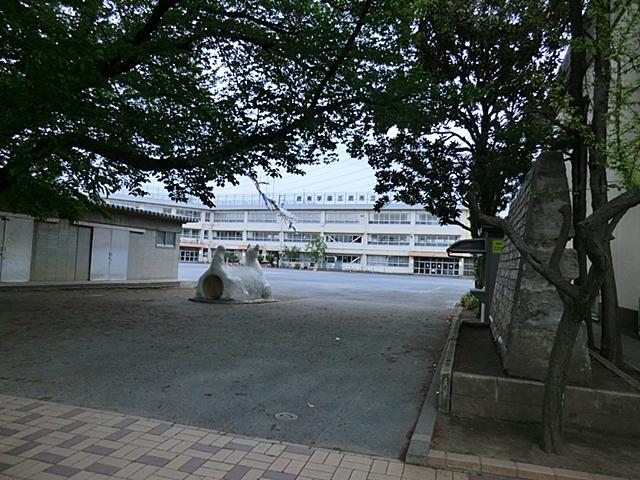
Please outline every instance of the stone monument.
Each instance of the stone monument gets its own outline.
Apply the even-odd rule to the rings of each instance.
[[[550,354],[563,307],[562,303],[554,287],[521,258],[519,253],[509,240],[505,239],[499,264],[490,315],[491,330],[498,347],[504,369],[510,376],[543,381],[546,376]],[[544,257],[548,260],[551,256],[561,229],[563,218],[560,208],[571,204],[563,155],[558,152],[548,152],[540,155],[510,207],[509,220],[519,234]],[[588,353],[586,331],[583,325],[577,339],[573,354],[569,377],[572,381],[582,384],[591,384],[591,366]],[[560,268],[565,278],[575,278],[577,274],[577,262],[574,249],[566,249],[562,257]]]
[[[232,302],[241,303],[273,301],[271,287],[265,277],[260,264],[257,259],[259,254],[259,244],[252,247],[248,244],[244,264],[236,266],[230,266],[225,263],[225,246],[218,246],[215,251],[210,266],[201,276],[198,282],[196,294],[192,301],[211,302]]]

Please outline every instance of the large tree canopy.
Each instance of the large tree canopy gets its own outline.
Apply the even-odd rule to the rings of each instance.
[[[370,104],[370,121],[362,131],[364,140],[354,145],[354,152],[367,157],[377,172],[377,191],[411,204],[420,204],[447,223],[456,223],[468,192],[474,194],[483,212],[492,215],[505,208],[530,164],[533,154],[548,134],[548,122],[541,121],[550,81],[558,66],[561,25],[554,24],[554,14],[545,2],[522,0],[435,0],[425,3],[416,24],[412,55],[406,55],[407,65],[402,72],[402,81],[389,82],[389,89],[375,102]],[[472,232],[477,229],[472,219]]]
[[[100,203],[100,197],[122,188],[140,194],[140,187],[152,174],[162,181],[175,201],[194,194],[206,204],[212,203],[212,186],[235,182],[236,177],[259,167],[274,175],[282,169],[295,173],[300,165],[317,161],[321,151],[332,151],[347,126],[358,117],[362,99],[373,85],[385,83],[386,70],[376,65],[390,65],[399,48],[390,6],[372,0],[352,1],[191,0],[28,0],[0,3],[0,205],[40,216],[52,214],[75,216],[81,208]]]

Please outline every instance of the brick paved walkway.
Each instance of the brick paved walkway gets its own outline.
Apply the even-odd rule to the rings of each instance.
[[[407,465],[392,459],[380,458],[258,439],[234,436],[215,431],[108,412],[22,398],[0,395],[0,479],[58,480],[62,479],[87,480],[114,478],[137,480],[194,480],[198,479],[251,480],[467,480],[468,474]]]
[[[82,480],[126,479],[137,480],[356,480],[492,480],[487,474],[535,480],[620,480],[608,476],[431,450],[428,463],[440,469],[405,464],[397,460],[246,437],[140,417],[4,395],[0,395],[0,479],[59,480],[65,479]],[[483,473],[482,477],[448,469],[444,467]]]

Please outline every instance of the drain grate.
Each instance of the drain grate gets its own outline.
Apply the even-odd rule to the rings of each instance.
[[[296,414],[289,412],[279,412],[274,415],[274,416],[277,420],[281,420],[292,421],[297,420],[298,416]]]

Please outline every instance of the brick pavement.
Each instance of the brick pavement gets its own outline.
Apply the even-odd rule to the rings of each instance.
[[[479,471],[486,464],[490,469],[484,472],[499,475],[518,476],[515,464],[476,457],[432,452],[429,458],[437,468],[408,465],[397,460],[233,435],[217,431],[91,409],[4,395],[0,395],[0,479],[60,480],[64,479],[81,480],[125,479],[136,480],[359,480],[472,480],[477,477],[454,469],[472,469],[476,462]],[[577,472],[537,469],[520,464],[521,477],[535,479],[576,479],[603,480],[610,478]]]

